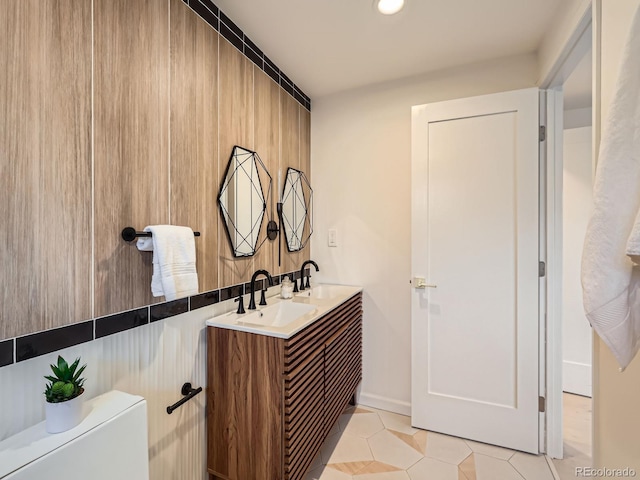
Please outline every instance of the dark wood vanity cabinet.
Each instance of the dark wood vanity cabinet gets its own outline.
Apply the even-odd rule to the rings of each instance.
[[[290,338],[286,339],[208,326],[208,385],[207,390],[208,470],[213,479],[238,480],[299,480],[303,478],[328,433],[354,394],[362,376],[362,294],[358,293]]]

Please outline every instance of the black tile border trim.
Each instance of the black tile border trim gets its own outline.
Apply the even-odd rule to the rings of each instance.
[[[191,311],[208,306],[219,303],[220,301],[220,290],[215,290],[213,291],[207,292],[190,297],[190,311]]]
[[[244,54],[244,43],[241,36],[240,37],[229,27],[224,23],[220,22],[220,34],[225,38],[242,53]]]
[[[202,4],[216,16],[218,17],[220,16],[220,12],[218,7],[210,0],[189,0],[188,4],[189,3],[191,4],[195,3],[199,3]]]
[[[191,0],[187,1],[183,0],[196,13],[206,22],[211,26],[217,31],[219,31],[219,9],[211,2],[207,0]]]
[[[240,284],[220,289],[220,302],[236,298],[240,295],[244,295],[244,291],[245,283]]]
[[[95,319],[95,339],[101,338],[107,336],[131,329],[140,326],[145,325],[149,323],[149,306],[137,309]]]
[[[150,306],[150,322],[154,322],[174,316],[189,312],[189,297],[184,298],[178,299],[170,302],[153,305]]]
[[[244,40],[244,32],[223,12],[221,10],[219,15],[221,23],[228,27],[231,31],[232,31],[242,40]]]
[[[254,42],[250,40],[242,30],[210,0],[182,0],[187,5],[207,23],[224,37],[244,55],[269,76],[307,110],[311,112],[311,99],[272,62]]]
[[[265,73],[277,84],[279,85],[279,69],[272,67],[270,63],[268,63],[268,58],[264,56],[264,65],[263,65]]]
[[[249,287],[245,287],[247,283],[234,285],[167,302],[163,302],[81,322],[74,324],[0,341],[0,368],[80,344],[92,341],[135,328],[232,299],[241,294],[245,295],[249,293]],[[300,279],[300,270],[293,271],[273,276],[274,286],[279,285],[285,276],[292,276],[296,279]],[[264,284],[264,280],[260,279],[257,283],[257,292]],[[309,269],[305,269],[306,277],[310,274]]]
[[[39,356],[57,351],[66,348],[94,340],[94,321],[92,320],[24,336],[16,338],[16,362],[27,360]]]
[[[0,344],[0,367],[12,364],[14,360],[15,339],[9,339],[11,340],[1,341]]]

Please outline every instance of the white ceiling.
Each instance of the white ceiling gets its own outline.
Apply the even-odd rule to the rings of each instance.
[[[216,4],[312,99],[340,91],[417,75],[446,68],[507,56],[533,52],[537,50],[544,35],[564,5],[562,0],[408,0],[404,10],[395,16],[384,16],[376,12],[373,0],[217,0]]]

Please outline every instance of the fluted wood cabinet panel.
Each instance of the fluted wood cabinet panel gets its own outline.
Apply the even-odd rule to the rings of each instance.
[[[171,0],[170,36],[171,46],[171,91],[170,148],[171,224],[190,226],[202,234],[196,241],[196,266],[198,274],[200,291],[209,291],[218,287],[218,228],[219,222],[216,196],[219,188],[218,177],[218,93],[217,89],[218,47],[218,36],[203,20],[199,18],[180,0]]]
[[[346,325],[338,337],[327,344],[325,351],[325,375],[328,380],[325,384],[325,400],[324,404],[325,412],[325,435],[329,432],[342,413],[345,403],[349,402],[356,387],[361,382],[362,346],[362,320],[360,316],[357,320]]]
[[[120,232],[124,226],[133,226],[140,229],[146,225],[169,223],[168,177],[169,151],[169,69],[168,2],[152,0],[94,0],[94,96],[95,120],[94,143],[95,181],[95,314],[98,316],[155,302],[150,289],[152,266],[151,252],[141,252],[121,239]]]
[[[287,478],[292,480],[302,478],[322,443],[351,398],[361,380],[362,348],[362,295],[358,294],[327,314],[323,320],[312,325],[285,342],[285,400],[287,408],[285,419],[285,464],[288,474]],[[313,358],[317,356],[319,351],[322,358],[322,401],[318,400],[314,380],[316,376]],[[300,389],[299,384],[305,387]]]
[[[209,417],[208,422],[208,437],[209,473],[222,478],[236,479],[273,480],[281,478],[282,464],[282,413],[283,391],[282,377],[283,363],[283,342],[277,338],[211,327],[207,328],[208,348],[208,382],[207,393]]]
[[[362,297],[360,292],[289,339],[283,339],[212,327],[208,327],[208,470],[215,478],[229,480],[302,480],[329,431],[353,395],[361,379]]]
[[[254,124],[254,148],[260,156],[272,178],[271,189],[271,199],[267,199],[267,207],[268,219],[272,219],[277,222],[276,204],[278,200],[278,173],[280,153],[280,117],[279,106],[281,90],[277,84],[266,74],[254,65],[254,103],[255,107]],[[274,241],[266,240],[256,255],[254,261],[255,265],[268,270],[272,274],[278,274],[282,271],[278,265],[277,253],[278,239]],[[261,238],[266,237],[266,220],[261,231]]]
[[[281,95],[281,128],[282,132],[281,147],[281,159],[280,166],[282,173],[282,179],[283,187],[286,178],[286,174],[288,167],[300,170],[300,113],[298,107],[298,103],[291,97],[287,95]],[[282,265],[283,271],[290,271],[300,268],[303,258],[302,252],[289,252],[286,245],[285,237],[283,235],[282,244]]]
[[[82,0],[66,0],[44,2],[40,0],[2,0],[0,19],[0,169],[3,186],[0,190],[1,257],[0,280],[2,291],[0,306],[0,339],[72,323],[91,315],[91,2]]]
[[[219,45],[219,154],[220,159],[218,171],[218,185],[222,184],[228,161],[233,149],[237,145],[252,150],[254,145],[254,99],[253,64],[225,39],[220,36]],[[221,223],[219,238],[219,285],[232,285],[249,279],[253,270],[253,257],[243,258],[234,258],[224,227]]]

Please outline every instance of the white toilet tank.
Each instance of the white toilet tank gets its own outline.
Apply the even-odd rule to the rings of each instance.
[[[80,425],[66,432],[55,434],[46,433],[44,421],[0,443],[0,480],[111,480],[116,479],[149,480],[148,459],[147,416],[146,401],[141,397],[117,391],[112,391],[86,402],[83,421]]]

